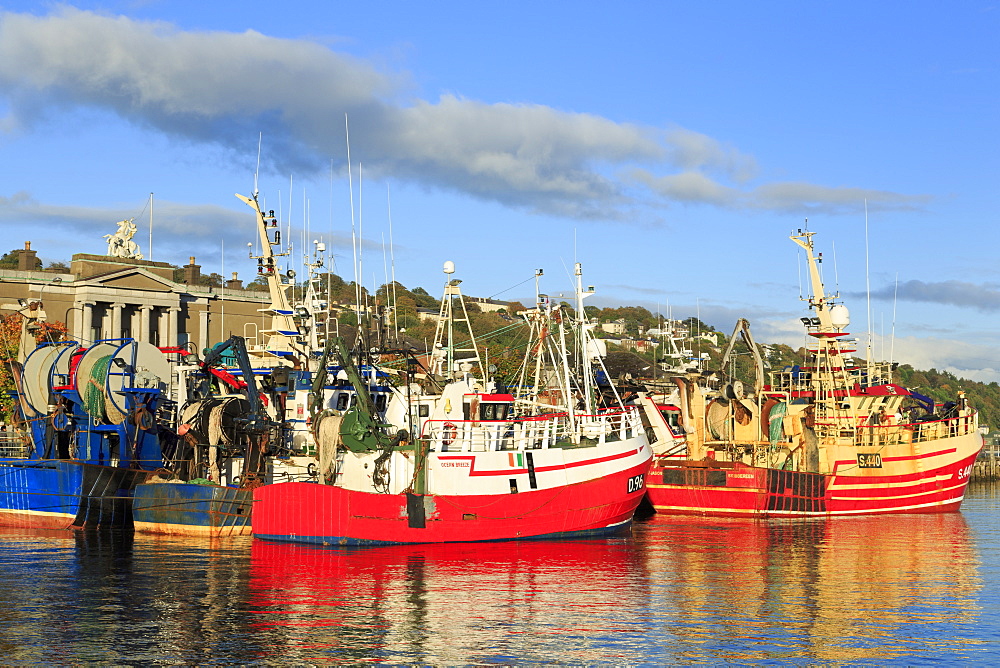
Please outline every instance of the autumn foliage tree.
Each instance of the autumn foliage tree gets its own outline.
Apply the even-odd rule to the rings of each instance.
[[[20,346],[21,332],[24,321],[24,315],[15,312],[0,318],[0,414],[5,422],[9,423],[13,417],[14,403],[12,394],[16,388],[11,370],[11,364],[17,360]],[[36,344],[56,342],[65,340],[68,328],[60,321],[50,322],[44,321],[33,324],[30,330],[34,337]]]

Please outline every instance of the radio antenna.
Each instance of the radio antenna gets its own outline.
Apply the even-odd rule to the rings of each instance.
[[[867,357],[866,362],[870,368],[872,361],[872,349],[873,343],[872,320],[871,298],[870,283],[869,258],[869,231],[868,216],[867,199],[864,200],[865,214],[865,257],[866,279],[868,333],[867,350]]]
[[[349,129],[348,113],[345,113],[345,128],[347,155],[349,184],[351,215],[352,237],[353,264],[355,287],[355,293],[356,315],[360,324],[360,319],[361,307],[360,303],[361,299],[360,284],[358,262],[357,238],[354,205],[352,172],[350,152]]]
[[[392,311],[395,336],[397,340],[399,332],[397,306],[397,299],[395,275],[394,246],[391,212],[391,201],[389,184],[387,182],[387,208],[389,228],[389,245],[392,275],[391,274],[392,296]]]
[[[254,196],[255,200],[259,193],[258,186],[258,180],[259,174],[260,162],[262,139],[262,132],[260,132],[259,135],[258,147],[257,164],[254,176]]]

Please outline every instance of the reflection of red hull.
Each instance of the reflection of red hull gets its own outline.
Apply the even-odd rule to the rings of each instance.
[[[541,540],[492,543],[487,550],[477,543],[401,545],[338,549],[254,540],[250,552],[250,579],[246,590],[251,632],[268,641],[268,655],[293,665],[314,665],[327,663],[429,665],[510,664],[517,657],[530,656],[533,663],[591,664],[628,661],[628,656],[593,638],[621,637],[634,627],[648,605],[648,585],[632,537],[619,539]]]
[[[59,541],[67,541],[76,540],[78,531],[73,528],[49,528],[25,525],[18,526],[8,525],[0,525],[0,542],[9,541],[31,540],[32,542]]]
[[[287,592],[293,579],[301,588],[308,584],[317,589],[338,589],[359,593],[366,589],[377,589],[386,586],[386,577],[372,577],[372,570],[385,570],[395,574],[418,561],[434,566],[442,582],[454,585],[457,579],[486,577],[505,578],[516,570],[528,568],[542,572],[571,571],[573,580],[579,579],[581,585],[591,584],[585,580],[598,573],[606,578],[621,577],[638,560],[630,537],[626,538],[511,542],[497,543],[485,556],[480,546],[472,544],[396,544],[361,550],[329,550],[310,545],[253,540],[251,547],[251,574],[253,582]]]
[[[686,467],[667,464],[654,464],[646,481],[649,500],[657,512],[673,514],[803,516],[951,512],[959,510],[969,478],[969,472],[978,452],[960,459],[956,459],[922,471],[895,472],[847,467],[847,472],[829,475],[778,470],[738,465],[734,468]]]
[[[253,534],[266,540],[335,545],[402,543],[493,541],[610,534],[628,525],[643,495],[634,481],[648,471],[649,459],[640,465],[593,480],[546,489],[499,495],[442,495],[380,494],[347,490],[339,487],[307,483],[283,483],[263,486],[254,492]]]

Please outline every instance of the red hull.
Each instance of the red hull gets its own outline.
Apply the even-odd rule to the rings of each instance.
[[[642,464],[595,480],[548,489],[500,495],[438,495],[380,494],[347,490],[339,487],[307,483],[282,483],[264,486],[255,490],[252,520],[254,536],[267,540],[336,545],[488,541],[595,535],[614,532],[628,525],[643,496],[643,488],[634,482],[648,472],[648,460]]]
[[[745,466],[727,469],[706,467],[653,466],[647,479],[647,494],[655,510],[659,513],[729,516],[819,516],[902,513],[938,513],[959,511],[976,454],[925,471],[896,475],[863,475],[802,473]]]
[[[74,523],[76,519],[76,515],[54,513],[44,514],[31,511],[9,510],[0,510],[0,526],[44,530],[63,530],[74,529]]]

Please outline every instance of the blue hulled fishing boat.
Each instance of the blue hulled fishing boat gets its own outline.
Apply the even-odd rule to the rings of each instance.
[[[130,528],[132,524],[132,490],[162,464],[162,447],[175,441],[171,433],[159,427],[155,417],[170,380],[170,366],[164,353],[151,344],[125,339],[100,341],[87,348],[71,341],[40,345],[20,363],[11,362],[15,385],[15,430],[0,452],[0,524],[43,528],[96,527]]]

